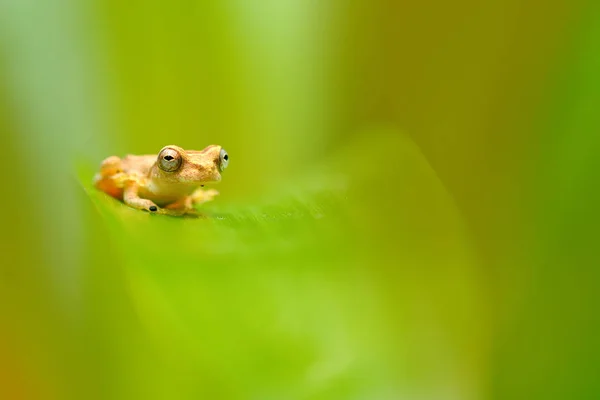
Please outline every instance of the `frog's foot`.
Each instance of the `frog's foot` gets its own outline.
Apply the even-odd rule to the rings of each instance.
[[[168,215],[173,216],[198,216],[197,210],[193,206],[193,202],[191,196],[187,196],[182,199],[174,203],[169,204],[160,210],[160,214]]]
[[[133,208],[151,212],[157,212],[159,209],[155,203],[148,199],[140,198],[137,193],[137,186],[130,183],[125,189],[123,195],[123,201],[129,206]]]
[[[205,189],[197,189],[190,197],[193,204],[200,204],[213,200],[219,193],[217,190],[213,189],[203,190]]]
[[[140,210],[147,211],[152,213],[156,213],[159,209],[159,207],[153,202],[151,200],[138,198],[140,199],[131,200],[124,202],[129,206]]]

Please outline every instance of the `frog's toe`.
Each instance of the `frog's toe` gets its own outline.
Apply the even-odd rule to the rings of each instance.
[[[205,195],[212,200],[212,199],[220,194],[218,190],[214,189],[208,189],[210,190],[206,190]]]
[[[198,190],[192,194],[192,202],[195,204],[201,204],[210,201],[211,201],[220,193],[216,190],[214,189],[202,190],[204,189],[200,189]]]

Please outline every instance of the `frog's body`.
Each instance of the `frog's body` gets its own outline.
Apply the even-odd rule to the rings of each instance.
[[[195,212],[193,205],[209,201],[219,193],[215,190],[204,190],[200,188],[205,184],[221,181],[221,172],[226,168],[229,158],[227,154],[220,146],[212,145],[200,151],[190,150],[185,150],[179,147],[170,145],[163,148],[158,155],[129,155],[123,158],[112,156],[104,160],[101,165],[100,172],[94,177],[94,183],[97,188],[135,208],[163,214],[178,215]]]

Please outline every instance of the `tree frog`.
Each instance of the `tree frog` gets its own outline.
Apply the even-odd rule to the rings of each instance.
[[[162,148],[157,155],[128,155],[123,158],[112,156],[102,161],[99,172],[94,176],[94,186],[131,207],[153,213],[177,216],[196,213],[194,206],[211,200],[220,193],[213,189],[203,190],[204,184],[220,182],[223,170],[229,165],[229,155],[220,145],[211,145],[200,151],[184,149],[174,145],[169,145]]]

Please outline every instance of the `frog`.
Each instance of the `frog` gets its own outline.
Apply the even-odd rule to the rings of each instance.
[[[195,206],[212,200],[220,193],[214,189],[204,189],[204,185],[221,182],[222,174],[229,164],[229,154],[219,145],[210,145],[202,150],[187,150],[175,145],[167,145],[160,150],[157,155],[126,155],[125,157],[111,156],[102,161],[98,172],[93,179],[94,186],[112,197],[124,202],[127,206],[154,214],[161,214],[173,216],[198,216]]]

